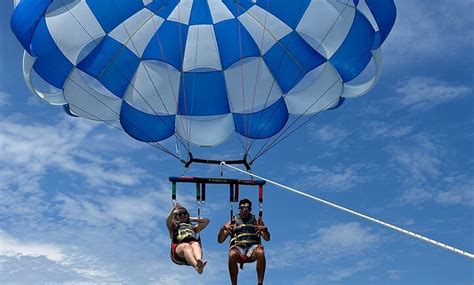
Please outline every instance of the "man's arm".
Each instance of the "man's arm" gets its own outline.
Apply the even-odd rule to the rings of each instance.
[[[269,241],[270,239],[270,232],[269,232],[267,227],[264,225],[263,221],[260,221],[257,226],[257,231],[265,241]]]
[[[222,226],[218,234],[218,239],[217,237],[218,243],[223,243],[232,232],[233,230],[233,228],[229,220],[225,225]]]

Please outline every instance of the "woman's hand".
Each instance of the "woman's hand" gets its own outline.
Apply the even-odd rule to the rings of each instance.
[[[177,203],[173,205],[171,212],[174,214],[176,214],[181,207],[182,207],[180,203],[177,202]]]

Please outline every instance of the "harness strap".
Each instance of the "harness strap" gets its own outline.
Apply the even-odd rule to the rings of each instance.
[[[238,235],[237,235],[230,240],[230,242],[231,242],[242,237],[250,236],[254,236],[258,238],[258,234],[256,233],[243,233]],[[239,243],[241,242],[245,243],[249,242],[253,242],[253,240],[242,240],[244,241],[239,241]]]
[[[194,231],[187,229],[183,230],[179,230],[178,232],[177,239],[179,240],[183,240],[184,238],[191,237],[196,237],[196,236],[194,232]]]

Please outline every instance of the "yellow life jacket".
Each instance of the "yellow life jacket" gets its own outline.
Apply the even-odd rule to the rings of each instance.
[[[198,241],[198,239],[195,231],[194,230],[194,225],[190,223],[180,222],[177,226],[174,233],[173,238],[174,243],[179,243],[185,241],[190,241],[195,240],[193,241]]]
[[[230,241],[230,246],[236,245],[246,247],[257,244],[261,244],[260,236],[257,232],[256,225],[256,220],[255,215],[251,214],[245,221],[238,215],[234,216],[235,225]]]

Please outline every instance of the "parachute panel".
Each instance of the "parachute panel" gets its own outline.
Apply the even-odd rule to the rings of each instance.
[[[149,142],[156,142],[174,136],[185,145],[212,146],[222,143],[234,133],[249,139],[268,139],[284,130],[290,115],[309,115],[339,107],[345,100],[367,93],[375,84],[380,74],[381,60],[380,46],[386,38],[394,24],[396,12],[393,0],[299,0],[290,2],[282,0],[242,0],[237,3],[232,0],[75,0],[71,1],[23,0],[16,7],[11,20],[11,28],[29,55],[24,59],[24,76],[30,89],[39,96],[51,103],[64,105],[70,114],[120,124],[125,131],[138,140]],[[48,93],[40,91],[31,79],[35,73],[56,90]],[[374,62],[375,70],[366,80],[365,73],[370,62]]]
[[[246,58],[236,63],[225,71],[225,75],[228,95],[230,105],[232,113],[251,113],[262,110],[283,96],[283,94],[266,64],[260,57]],[[255,96],[258,94],[263,96]]]
[[[147,60],[141,62],[125,94],[124,99],[129,105],[142,112],[153,115],[173,115],[177,113],[177,109],[178,95],[181,73],[166,63],[158,61]]]

